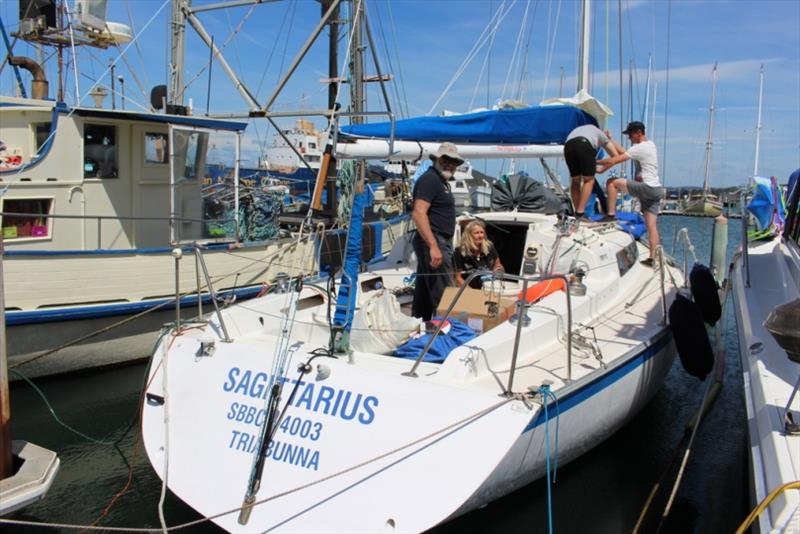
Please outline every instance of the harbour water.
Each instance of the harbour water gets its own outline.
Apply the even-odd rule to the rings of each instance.
[[[14,519],[60,525],[56,530],[71,531],[65,525],[102,525],[112,527],[159,528],[158,506],[162,484],[150,467],[139,436],[138,413],[146,367],[145,363],[107,370],[36,381],[36,387],[20,381],[11,387],[12,434],[58,452],[62,467],[45,500],[15,514]],[[552,511],[554,533],[633,531],[655,485],[661,482],[640,532],[655,532],[689,440],[686,426],[700,406],[707,384],[685,373],[677,359],[665,383],[653,400],[637,417],[602,444],[566,466],[559,466],[548,507],[547,485],[542,479],[488,506],[433,529],[439,533],[488,532],[547,532],[549,507]],[[677,494],[660,531],[686,533],[733,532],[749,511],[747,496],[746,424],[735,322],[729,305],[724,316],[726,353],[723,384],[717,400],[697,431]],[[658,220],[665,248],[670,253],[676,229],[687,227],[699,261],[708,264],[713,220],[665,215]],[[163,511],[168,525],[177,525],[200,519],[197,513],[167,492]],[[739,219],[729,221],[728,259],[740,242],[741,228]],[[5,532],[43,532],[39,527],[2,525]],[[192,526],[190,532],[220,532],[211,522]],[[404,491],[425,491],[424,479],[419,484]],[[203,466],[197,466],[198,480],[204,477]],[[675,256],[682,262],[682,251],[675,250]],[[480,443],[475,443],[475,455],[480,454]]]

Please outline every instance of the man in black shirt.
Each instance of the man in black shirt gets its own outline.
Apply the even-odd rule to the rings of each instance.
[[[412,216],[416,229],[412,242],[417,259],[417,272],[412,310],[412,315],[429,321],[438,305],[445,288],[452,285],[452,240],[455,229],[455,202],[448,182],[453,176],[456,169],[464,160],[459,156],[456,145],[444,142],[435,153],[430,156],[433,161],[431,168],[419,177],[414,187]]]

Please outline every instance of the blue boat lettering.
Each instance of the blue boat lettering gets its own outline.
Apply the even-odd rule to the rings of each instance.
[[[266,452],[266,457],[273,461],[286,463],[306,469],[317,471],[319,470],[320,457],[320,451],[299,445],[281,441],[273,440],[269,445]],[[249,454],[253,454],[257,451],[259,443],[259,435],[253,434],[233,429],[231,432],[231,437],[228,448]]]
[[[318,413],[348,421],[357,421],[362,424],[369,425],[375,420],[377,413],[376,409],[379,405],[379,399],[375,396],[294,379],[285,379],[285,385],[298,388],[291,405],[314,413]],[[231,367],[222,386],[224,392],[256,399],[266,399],[270,388],[270,379],[267,373]],[[228,419],[240,421],[237,412],[228,414]]]
[[[322,428],[322,423],[298,417],[286,416],[280,424],[280,428],[282,432],[305,439],[309,439],[312,441],[316,441],[319,439]]]
[[[234,402],[230,404],[230,408],[226,417],[230,420],[254,425],[261,427],[264,423],[266,413],[264,409],[259,409],[258,407],[241,403]]]

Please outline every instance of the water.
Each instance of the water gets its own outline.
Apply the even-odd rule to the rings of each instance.
[[[158,510],[161,482],[150,467],[140,440],[137,422],[140,394],[146,369],[144,364],[36,382],[63,422],[92,437],[112,444],[92,443],[57,424],[37,392],[25,383],[11,386],[12,434],[58,452],[63,466],[46,498],[13,517],[47,523],[90,524],[98,520],[101,525],[124,527],[159,527]],[[556,533],[585,532],[628,532],[633,529],[655,483],[665,477],[641,532],[654,532],[687,444],[685,425],[698,410],[706,385],[684,372],[677,359],[663,386],[650,404],[635,419],[595,449],[557,471],[557,482],[552,488],[553,527]],[[682,483],[662,532],[733,532],[750,510],[747,504],[746,422],[734,319],[729,305],[726,311],[726,356],[723,386],[717,399],[697,433]],[[547,532],[547,487],[542,479],[494,503],[435,529],[438,534],[473,532]],[[675,229],[687,226],[700,262],[709,263],[712,219],[663,216],[658,220],[663,242],[669,253]],[[197,519],[199,515],[168,492],[164,509],[168,525],[176,525]],[[729,222],[728,259],[740,240],[740,220]],[[35,528],[3,526],[4,532],[42,532]],[[191,528],[191,532],[220,532],[210,523]],[[202,466],[198,466],[198,478],[203,476]]]

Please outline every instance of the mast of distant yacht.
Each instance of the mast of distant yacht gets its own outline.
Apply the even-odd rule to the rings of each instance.
[[[708,129],[706,145],[706,154],[704,170],[703,199],[704,201],[707,197],[709,188],[709,180],[711,163],[713,140],[713,128],[715,104],[717,73],[717,64],[715,63],[712,73],[712,84],[711,101],[709,109]]]
[[[755,156],[753,176],[758,176],[760,143],[760,134],[762,127],[762,108],[763,86],[764,73],[763,64],[762,64],[760,69],[759,84],[759,90],[758,107],[756,131],[755,146]]]

